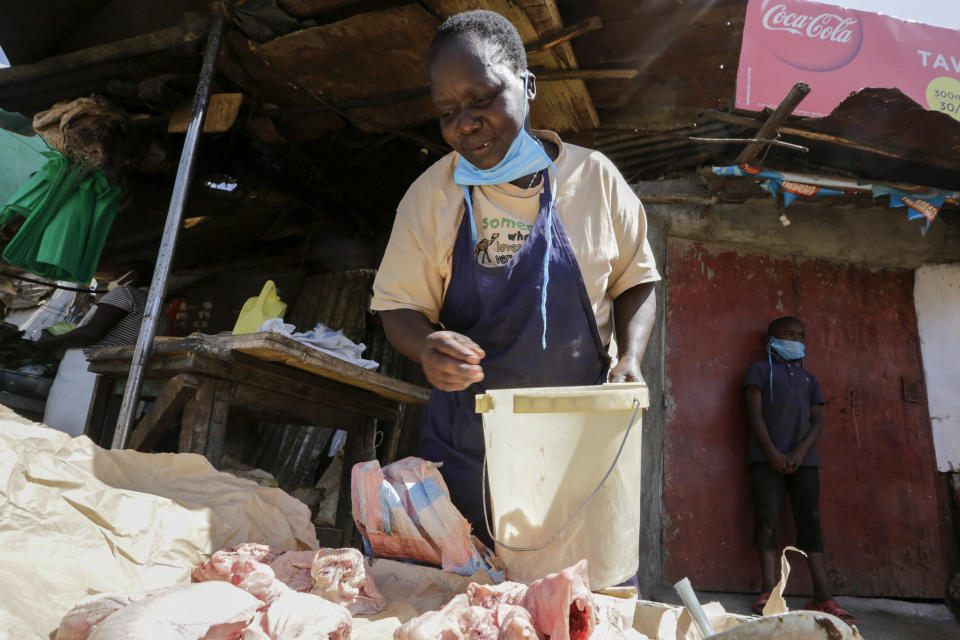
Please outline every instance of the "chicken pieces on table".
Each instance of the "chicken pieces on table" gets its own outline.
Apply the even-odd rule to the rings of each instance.
[[[534,638],[556,640],[589,640],[601,621],[588,584],[586,560],[582,560],[576,565],[528,585],[511,582],[505,582],[495,586],[475,584],[469,585],[466,593],[455,597],[441,610],[426,613],[402,625],[394,634],[394,640],[522,640]],[[614,626],[604,621],[602,628],[611,630],[604,638],[623,637]]]

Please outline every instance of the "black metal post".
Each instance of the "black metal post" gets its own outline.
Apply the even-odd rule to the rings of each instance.
[[[206,115],[216,63],[225,30],[225,18],[218,4],[208,39],[198,85],[193,104],[191,119],[186,134],[160,246],[147,300],[143,319],[131,363],[117,424],[112,443],[112,449],[126,448],[138,403],[146,365],[152,349],[152,345],[172,263],[184,207],[193,172],[196,151]]]

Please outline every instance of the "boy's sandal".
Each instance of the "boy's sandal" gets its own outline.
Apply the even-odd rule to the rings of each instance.
[[[817,611],[823,612],[835,616],[851,626],[857,625],[857,620],[855,616],[842,608],[832,599],[820,602],[811,601],[805,607],[806,610]]]
[[[763,610],[768,601],[771,596],[771,593],[767,592],[765,593],[761,593],[756,600],[753,605],[753,611],[758,615],[763,615]]]

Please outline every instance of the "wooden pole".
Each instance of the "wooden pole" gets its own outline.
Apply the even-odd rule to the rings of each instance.
[[[760,128],[755,137],[761,139],[775,138],[778,128],[782,123],[793,111],[796,107],[810,92],[810,86],[804,83],[796,83],[784,99],[767,119]],[[735,161],[736,165],[747,164],[754,160],[767,145],[762,142],[758,142],[749,145],[740,152]]]
[[[564,28],[547,38],[525,45],[526,53],[531,54],[541,52],[556,46],[588,32],[600,29],[602,26],[602,22],[599,16],[591,16],[569,27]]]
[[[921,155],[914,152],[906,152],[879,145],[858,142],[839,136],[807,130],[789,126],[782,126],[778,129],[782,134],[795,136],[813,140],[821,141],[899,160],[921,161],[925,164],[948,169],[956,169],[957,165],[929,155]],[[759,128],[763,123],[755,118],[714,110],[709,110],[703,114],[712,119],[748,128]]]

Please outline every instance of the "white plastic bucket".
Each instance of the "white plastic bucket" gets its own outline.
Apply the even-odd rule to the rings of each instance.
[[[588,560],[590,586],[594,589],[606,588],[632,578],[639,565],[639,550],[642,410],[650,404],[646,385],[623,383],[598,386],[492,390],[477,397],[477,412],[482,413],[491,508],[492,532],[497,542],[496,553],[505,564],[509,580],[528,583],[567,567],[584,558]],[[541,545],[555,535],[553,540],[538,550],[512,550],[506,547],[530,549]]]

